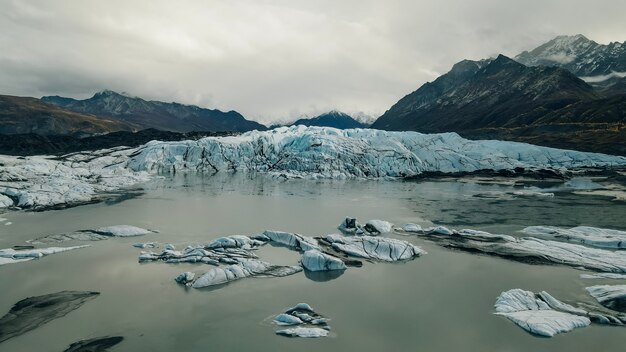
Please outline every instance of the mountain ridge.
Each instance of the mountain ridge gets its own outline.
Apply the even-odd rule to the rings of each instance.
[[[135,124],[144,128],[155,128],[161,130],[177,132],[206,131],[223,131],[242,132],[256,129],[265,130],[265,126],[257,122],[245,119],[242,115],[233,110],[226,112],[216,109],[203,108],[193,105],[186,105],[174,102],[170,103],[158,101],[150,101],[124,93],[119,93],[109,90],[104,90],[94,94],[91,98],[80,100],[57,96],[43,96],[41,100],[75,112],[88,113]]]

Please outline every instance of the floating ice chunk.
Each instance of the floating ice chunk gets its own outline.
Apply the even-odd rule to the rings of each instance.
[[[14,204],[13,200],[7,196],[0,194],[0,208],[5,208],[13,206]]]
[[[274,265],[258,260],[248,259],[242,261],[238,264],[231,265],[224,267],[213,268],[193,282],[192,287],[196,288],[200,288],[224,284],[230,282],[251,276],[278,277],[290,275],[302,271],[302,268],[298,266],[282,266]]]
[[[250,238],[250,237],[242,235],[231,235],[233,236],[222,237],[218,238],[204,247],[208,249],[219,248],[235,248],[250,249],[255,248],[261,246],[265,244],[265,242],[260,240]],[[269,241],[269,237],[267,240]]]
[[[315,239],[310,237],[303,236],[298,234],[279,231],[264,231],[263,234],[266,237],[272,242],[284,245],[292,249],[300,251],[307,251],[315,249],[318,250],[320,249],[319,245]]]
[[[626,285],[598,285],[596,286],[586,287],[586,289],[589,293],[592,296],[601,304],[606,307],[613,310],[621,312],[626,312]]]
[[[342,233],[347,234],[362,234],[363,232],[362,225],[359,224],[356,218],[346,217],[338,227],[338,228]]]
[[[158,243],[156,242],[148,242],[144,243],[135,243],[131,246],[142,249],[149,248],[156,248],[158,247]]]
[[[290,313],[296,311],[304,311],[314,313],[314,311],[312,307],[309,304],[305,303],[298,303],[298,304],[291,308],[287,310],[287,313]]]
[[[576,310],[578,309],[557,300],[547,294],[543,296],[519,289],[514,289],[502,293],[497,299],[495,306],[497,315],[501,315],[506,317],[517,325],[531,333],[543,336],[551,337],[559,333],[568,332],[574,329],[588,326],[592,323],[588,317],[555,310],[553,307],[566,307]],[[550,305],[542,299],[547,297],[550,301]]]
[[[294,328],[285,329],[276,331],[276,334],[286,336],[292,337],[315,338],[324,337],[328,336],[329,331],[325,329],[320,328],[308,327],[296,327]]]
[[[549,263],[579,267],[598,271],[620,273],[626,273],[626,251],[612,251],[587,247],[582,245],[540,239],[532,237],[516,238],[506,235],[496,235],[481,231],[469,230],[463,230],[449,235],[441,235],[432,231],[425,233],[425,236],[438,241],[444,246],[473,252],[477,251],[488,254],[496,255],[518,261],[534,263]]]
[[[553,240],[568,242],[574,242],[596,247],[603,248],[626,249],[626,232],[617,230],[599,228],[584,226],[580,226],[568,229],[550,226],[532,226],[521,230],[525,234]]]
[[[89,247],[89,245],[81,245],[83,246],[63,247],[58,247],[40,248],[34,249],[16,250],[11,248],[5,249],[0,249],[0,265],[9,264],[40,258],[49,255],[63,252],[71,250]]]
[[[164,247],[165,250],[169,250],[174,251],[176,249],[174,245],[167,243],[169,244],[165,244]]]
[[[298,325],[303,324],[303,321],[299,318],[295,316],[288,314],[283,313],[278,315],[277,315],[274,320],[275,323],[279,325]]]
[[[415,224],[411,223],[407,223],[402,226],[402,231],[409,233],[420,233],[424,231],[420,225]]]
[[[364,230],[370,234],[381,234],[388,233],[392,231],[393,226],[394,225],[389,222],[383,220],[379,220],[375,219],[376,220],[372,220],[368,221],[364,227]]]
[[[443,226],[435,226],[437,227],[432,227],[425,229],[425,232],[436,234],[445,235],[452,235],[453,233],[453,231]]]
[[[54,293],[38,296],[29,297],[22,300],[13,305],[11,309],[5,315],[0,318],[0,343],[33,330],[49,322],[62,317],[79,308],[85,303],[97,297],[99,292],[77,291],[62,291]]]
[[[191,272],[184,272],[175,278],[176,283],[183,284],[185,285],[190,283],[193,282],[193,281],[195,277],[195,273]]]
[[[153,231],[133,226],[129,225],[117,225],[113,226],[101,227],[90,231],[107,236],[120,237],[128,237],[144,235],[153,232]]]
[[[585,279],[626,279],[626,274],[606,273],[596,273],[594,274],[582,274],[581,273],[580,278]]]
[[[389,238],[367,236],[351,237],[347,237],[336,235],[327,235],[322,238],[331,245],[336,250],[352,256],[369,259],[392,262],[402,260],[408,260],[426,253],[426,252],[406,241]]]
[[[304,268],[310,271],[323,271],[340,270],[344,270],[347,268],[344,262],[340,259],[336,257],[321,252],[317,250],[310,250],[303,253],[301,262]]]
[[[125,339],[121,336],[106,336],[84,340],[79,341],[71,344],[64,352],[87,352],[92,351],[96,352],[100,351],[104,352],[109,351],[110,348],[118,344]]]

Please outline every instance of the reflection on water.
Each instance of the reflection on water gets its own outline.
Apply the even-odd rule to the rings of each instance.
[[[569,303],[594,303],[583,287],[613,280],[581,280],[576,269],[554,266],[535,266],[448,250],[414,236],[397,236],[424,248],[429,254],[405,263],[392,264],[364,262],[364,266],[332,274],[302,273],[283,278],[247,278],[213,290],[185,289],[173,281],[183,271],[205,272],[212,267],[192,264],[137,263],[138,249],[131,246],[138,238],[116,238],[92,243],[92,247],[46,257],[41,260],[0,267],[0,310],[2,314],[22,298],[64,290],[99,291],[102,295],[77,310],[28,333],[0,344],[1,351],[64,350],[71,342],[105,335],[126,337],[114,351],[244,351],[307,350],[346,351],[414,350],[437,351],[620,350],[623,346],[624,328],[593,326],[549,339],[536,339],[503,318],[492,315],[495,298],[502,291],[518,287],[533,291],[545,290]],[[223,235],[257,233],[267,229],[291,231],[309,235],[336,233],[336,227],[346,215],[365,220],[379,218],[398,224],[413,222],[425,226],[437,224],[518,235],[518,231],[529,225],[577,226],[584,225],[626,230],[626,203],[599,197],[576,195],[561,184],[545,183],[522,185],[447,180],[423,181],[278,181],[264,177],[179,175],[174,178],[163,178],[145,186],[144,193],[126,200],[37,213],[17,213],[1,214],[14,224],[0,227],[0,248],[6,248],[43,235],[116,224],[128,224],[161,230],[138,240],[171,243],[181,248],[189,244],[201,244]],[[274,336],[274,329],[261,323],[265,318],[303,301],[333,318],[333,338],[313,340],[291,339]],[[299,254],[281,247],[266,246],[257,251],[261,259],[283,266],[297,263]],[[500,194],[522,190],[528,185],[555,193],[554,197],[527,196],[507,197]],[[487,193],[495,195],[489,199],[474,196]]]

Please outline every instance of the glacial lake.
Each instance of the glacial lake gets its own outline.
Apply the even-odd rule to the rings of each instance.
[[[0,215],[8,220],[0,224],[0,248],[7,248],[41,236],[123,223],[160,231],[156,234],[86,243],[92,247],[48,256],[44,258],[0,267],[0,316],[23,298],[65,290],[99,291],[102,295],[63,317],[0,344],[0,351],[63,351],[73,342],[94,337],[120,335],[126,339],[112,351],[489,351],[622,351],[626,328],[594,325],[550,338],[534,337],[503,317],[493,315],[495,299],[502,292],[516,287],[536,292],[544,290],[565,302],[596,304],[583,288],[594,284],[621,283],[617,280],[584,280],[578,276],[585,272],[564,266],[530,265],[495,257],[450,250],[417,236],[388,235],[410,241],[429,253],[408,262],[392,264],[364,262],[363,268],[349,268],[340,276],[298,274],[281,278],[253,278],[237,281],[217,289],[190,289],[174,283],[174,278],[183,271],[206,272],[213,266],[201,264],[138,263],[139,250],[132,243],[156,241],[182,248],[189,244],[202,244],[224,235],[252,235],[268,229],[288,231],[312,236],[338,232],[337,225],[348,215],[360,220],[383,219],[398,225],[411,222],[426,226],[433,224],[521,236],[519,230],[532,225],[576,226],[581,225],[626,230],[626,202],[603,197],[575,194],[558,183],[534,182],[527,184],[548,189],[555,197],[502,194],[524,189],[520,186],[484,183],[474,179],[448,179],[405,181],[344,181],[280,180],[239,175],[204,176],[192,174],[161,178],[142,186],[142,193],[116,200],[45,212],[9,212]],[[309,303],[316,311],[331,319],[331,336],[317,339],[289,338],[276,335],[270,318],[299,302]],[[268,245],[258,250],[260,258],[274,264],[297,265],[299,253]],[[58,246],[67,246],[86,242],[64,242]]]

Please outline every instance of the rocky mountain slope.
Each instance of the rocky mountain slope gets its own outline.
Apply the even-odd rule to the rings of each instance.
[[[201,131],[231,131],[240,132],[254,130],[263,130],[267,128],[256,122],[247,120],[240,114],[235,111],[224,112],[219,110],[206,109],[191,105],[185,105],[177,103],[168,103],[157,101],[148,101],[141,98],[118,93],[108,90],[97,93],[92,97],[84,100],[78,100],[56,96],[43,96],[42,101],[59,106],[65,109],[81,113],[87,113],[134,124],[144,128],[153,128],[161,130],[180,132]]]
[[[614,72],[626,72],[626,43],[615,42],[605,45],[597,43],[580,34],[573,36],[560,36],[530,51],[525,51],[515,57],[515,60],[528,66],[556,66],[566,69],[571,72],[580,77],[592,77],[597,76],[610,75]]]
[[[475,61],[464,60],[454,65],[451,71],[432,82],[427,83],[395,104],[373,124],[372,128],[391,130],[412,130],[429,133],[455,131],[468,138],[486,138],[516,140],[563,148],[626,155],[626,144],[623,139],[626,132],[626,94],[621,94],[619,77],[611,84],[603,88],[593,87],[565,68],[554,66],[527,66],[501,55],[494,59]]]
[[[0,95],[0,134],[10,134],[33,133],[41,135],[95,134],[117,131],[130,131],[138,129],[138,126],[122,121],[97,117],[89,114],[73,112],[41,101],[35,98]]]
[[[359,121],[347,114],[334,110],[327,113],[322,114],[312,118],[302,118],[288,125],[293,126],[301,125],[308,126],[331,127],[340,129],[359,128],[365,128],[370,125]]]

